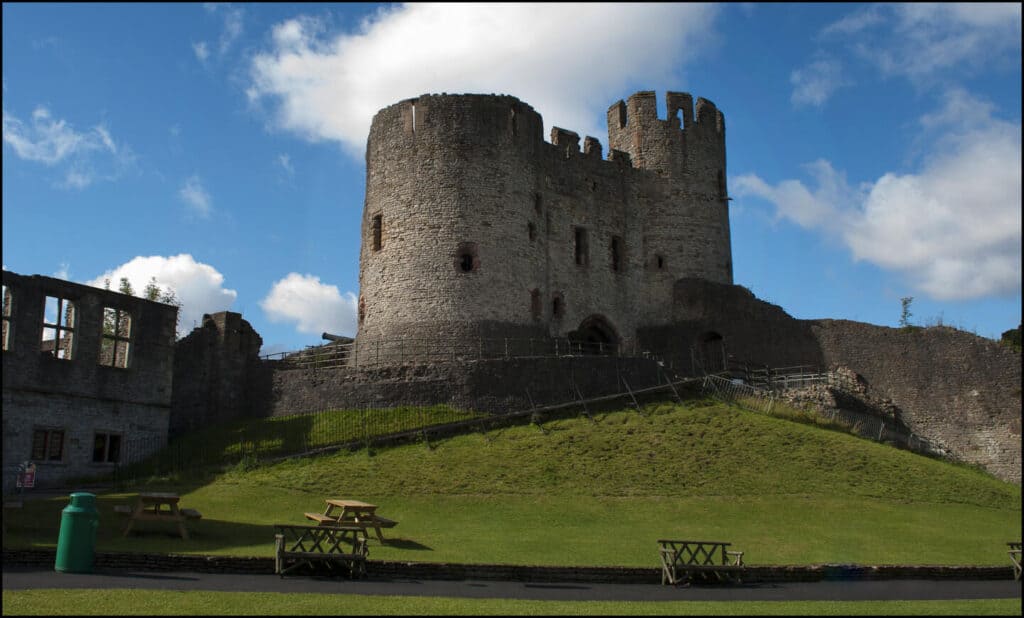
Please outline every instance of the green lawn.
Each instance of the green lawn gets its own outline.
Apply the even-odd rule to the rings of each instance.
[[[3,591],[3,615],[10,615],[423,615],[838,615],[1021,615],[1021,599],[1005,599],[940,601],[884,601],[850,602],[845,601],[755,602],[666,602],[550,601],[325,594],[294,594],[239,592],[117,590],[39,590]]]
[[[391,543],[370,542],[370,559],[547,565],[657,566],[656,539],[677,537],[729,541],[745,552],[744,562],[753,565],[835,563],[1009,565],[1004,542],[1021,537],[1021,489],[972,468],[923,457],[838,432],[695,400],[685,405],[648,406],[643,413],[620,411],[546,423],[543,428],[523,426],[374,451],[344,452],[223,473],[186,482],[157,483],[133,490],[173,490],[182,494],[182,506],[201,510],[203,519],[190,525],[194,537],[186,542],[150,524],[139,528],[153,532],[122,539],[123,520],[112,512],[113,505],[130,503],[132,493],[100,495],[99,551],[114,550],[269,556],[273,550],[272,523],[306,523],[303,511],[322,511],[325,497],[346,497],[375,502],[381,514],[400,523],[384,533]],[[62,508],[68,500],[28,501],[23,510],[7,514],[7,546],[55,547]]]

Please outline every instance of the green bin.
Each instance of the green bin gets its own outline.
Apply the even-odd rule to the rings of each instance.
[[[84,573],[91,573],[93,568],[95,542],[99,523],[94,494],[85,492],[70,493],[71,502],[62,512],[61,522],[56,553],[55,570],[59,572]]]

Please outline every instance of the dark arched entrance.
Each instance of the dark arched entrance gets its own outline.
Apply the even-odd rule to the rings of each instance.
[[[582,321],[577,329],[569,333],[568,337],[573,344],[575,352],[585,354],[615,354],[620,341],[615,329],[607,319],[600,315],[592,315]]]
[[[716,373],[726,369],[726,357],[724,339],[720,333],[709,331],[704,333],[699,337],[695,351],[695,368],[698,373]]]

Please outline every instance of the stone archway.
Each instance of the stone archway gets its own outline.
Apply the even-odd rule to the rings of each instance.
[[[620,342],[617,332],[613,325],[603,316],[596,314],[588,317],[581,322],[578,328],[568,334],[569,341],[579,345],[578,351],[583,354],[615,354]]]

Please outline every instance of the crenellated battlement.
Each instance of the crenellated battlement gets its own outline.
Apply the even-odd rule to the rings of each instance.
[[[703,127],[714,127],[715,133],[724,134],[724,116],[711,101],[703,98],[697,98],[695,109],[693,96],[688,93],[666,91],[666,102],[667,116],[664,120],[658,117],[655,91],[641,91],[630,96],[627,101],[620,100],[612,105],[607,112],[609,132],[622,130],[632,125],[652,127],[661,122],[670,127],[686,130],[692,127],[695,123]]]

